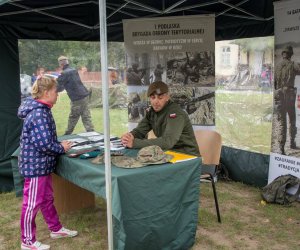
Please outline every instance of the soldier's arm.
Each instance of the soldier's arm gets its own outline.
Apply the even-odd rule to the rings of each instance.
[[[150,122],[147,116],[145,116],[139,123],[137,127],[131,131],[131,134],[136,138],[137,138],[141,139],[146,138],[147,133],[152,129]]]
[[[178,115],[177,117],[173,118],[167,117],[167,123],[166,128],[164,134],[160,137],[152,139],[141,139],[135,138],[133,144],[133,148],[140,148],[152,145],[156,145],[160,147],[164,150],[167,150],[172,149],[179,140],[181,135],[184,128],[185,123],[184,116],[182,115]]]
[[[300,75],[300,63],[294,63],[294,68],[296,75]]]

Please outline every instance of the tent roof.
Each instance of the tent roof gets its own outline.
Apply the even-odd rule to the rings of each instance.
[[[273,0],[165,0],[159,1],[147,0],[106,0],[107,14],[107,36],[109,41],[123,41],[123,30],[122,19],[191,15],[212,14],[216,14],[216,40],[226,40],[238,38],[265,36],[273,35],[274,31]],[[90,41],[99,40],[99,5],[97,0],[92,1],[82,0],[45,0],[41,1],[31,0],[0,0],[0,38],[16,37],[20,39],[38,39],[61,40],[81,40]]]

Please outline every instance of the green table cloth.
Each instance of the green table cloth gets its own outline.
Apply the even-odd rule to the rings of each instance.
[[[191,160],[174,164],[170,163],[166,164],[148,166],[134,169],[119,168],[112,165],[112,209],[113,219],[114,249],[122,249],[135,250],[189,249],[194,243],[198,218],[201,158]],[[65,155],[59,158],[56,172],[60,176],[71,182],[104,198],[106,197],[105,188],[105,167],[103,163],[98,165],[91,163],[89,159],[69,158]],[[126,150],[124,154],[132,156],[137,155],[137,150]],[[16,151],[12,159],[14,168],[17,168],[17,158],[18,152]]]

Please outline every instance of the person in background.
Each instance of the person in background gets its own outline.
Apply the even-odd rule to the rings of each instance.
[[[158,81],[162,81],[163,68],[161,64],[157,64],[157,65],[154,71],[154,76],[155,78],[154,77],[154,82]]]
[[[71,148],[71,142],[65,141],[59,142],[57,139],[56,128],[51,109],[56,102],[58,94],[57,93],[56,81],[52,78],[39,76],[35,82],[32,89],[32,96],[24,100],[18,111],[18,117],[24,120],[22,132],[20,139],[19,171],[24,178],[23,199],[20,225],[21,229],[21,250],[34,249],[41,250],[50,249],[50,246],[42,243],[36,240],[36,228],[35,219],[38,211],[40,210],[50,231],[50,237],[55,239],[59,238],[76,236],[79,232],[69,230],[63,227],[60,222],[54,203],[51,174],[55,169],[55,165],[57,160],[57,156],[66,152]]]
[[[152,145],[158,145],[164,150],[172,150],[193,155],[199,156],[199,149],[194,134],[193,128],[187,114],[175,103],[170,100],[168,86],[162,81],[150,83],[147,94],[150,99],[151,107],[146,112],[145,117],[141,120],[136,128],[129,132],[122,135],[121,140],[123,145],[129,148],[141,148]],[[148,133],[153,130],[156,138],[147,139]]]
[[[36,80],[38,76],[44,76],[45,72],[45,68],[43,67],[38,67],[36,70],[35,74],[32,75],[32,86]]]
[[[94,127],[92,122],[91,115],[88,104],[89,102],[89,97],[90,93],[87,89],[83,84],[80,78],[79,74],[77,70],[70,67],[69,64],[68,58],[64,56],[60,56],[58,59],[59,66],[63,69],[59,77],[57,79],[58,85],[57,89],[59,93],[65,89],[71,101],[71,110],[69,115],[68,124],[65,134],[66,135],[72,134],[73,131],[80,117],[81,117],[84,126],[87,132],[94,131]]]
[[[285,155],[285,150],[284,150],[287,137],[287,114],[289,118],[290,149],[295,149],[297,148],[295,140],[297,132],[296,121],[296,114],[295,105],[297,90],[295,86],[295,79],[297,75],[300,75],[300,64],[293,61],[291,59],[293,55],[293,46],[286,46],[282,51],[282,61],[278,63],[276,67],[274,81],[274,103],[275,115],[277,117],[279,124],[279,135],[280,153]]]

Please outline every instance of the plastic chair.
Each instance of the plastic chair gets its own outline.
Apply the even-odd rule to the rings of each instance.
[[[211,181],[214,197],[216,210],[219,224],[221,223],[221,219],[217,195],[215,184],[217,177],[217,173],[218,167],[220,163],[220,159],[222,144],[222,139],[221,135],[217,132],[212,130],[195,130],[195,135],[201,156],[203,165],[202,166],[200,181]]]

